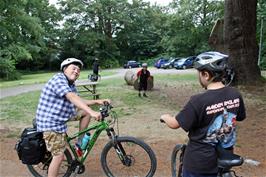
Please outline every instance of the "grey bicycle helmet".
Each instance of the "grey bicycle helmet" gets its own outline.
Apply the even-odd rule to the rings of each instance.
[[[205,70],[210,71],[215,73],[218,72],[222,72],[226,70],[228,66],[228,55],[223,54],[218,52],[206,52],[197,56],[197,57],[194,63],[194,68],[198,70]]]
[[[68,58],[66,59],[61,63],[60,70],[63,70],[63,68],[71,64],[74,64],[75,63],[81,66],[82,68],[83,66],[83,62],[81,60],[74,58]]]

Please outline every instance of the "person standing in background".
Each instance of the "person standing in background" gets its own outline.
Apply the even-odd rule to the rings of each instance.
[[[98,63],[99,59],[95,57],[94,61],[93,62],[92,68],[93,72],[93,74],[89,74],[88,77],[89,80],[93,82],[94,82],[98,81],[99,75],[99,68],[100,70],[99,61]]]
[[[148,79],[150,77],[150,73],[147,69],[147,63],[143,63],[142,65],[142,69],[139,71],[138,71],[137,75],[139,82],[139,97],[141,97],[141,92],[143,89],[143,96],[146,97],[147,97],[146,93],[147,89]]]

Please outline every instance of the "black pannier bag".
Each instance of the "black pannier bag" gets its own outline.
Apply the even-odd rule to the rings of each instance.
[[[21,137],[19,141],[17,142],[16,147],[15,147],[18,154],[19,158],[22,162],[24,164],[30,165],[34,165],[40,163],[44,157],[44,156],[46,152],[46,147],[45,142],[43,139],[43,133],[41,132],[37,132],[36,128],[25,128],[21,135]]]

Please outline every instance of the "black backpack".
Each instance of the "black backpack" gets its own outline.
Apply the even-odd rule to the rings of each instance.
[[[19,158],[22,162],[24,164],[30,165],[34,165],[40,163],[43,159],[46,152],[46,147],[45,142],[43,139],[43,133],[41,132],[37,132],[36,128],[25,128],[21,135],[21,136],[20,140],[16,143],[16,147],[15,148],[18,154]]]

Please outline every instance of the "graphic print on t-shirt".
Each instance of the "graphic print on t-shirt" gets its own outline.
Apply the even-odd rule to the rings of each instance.
[[[206,139],[205,137],[204,142],[209,143],[213,145],[215,145],[218,143],[220,143],[223,148],[227,148],[232,146],[235,144],[236,138],[236,131],[235,133],[236,125],[236,115],[227,111],[227,110],[224,106],[222,114],[218,115],[215,119],[214,121],[209,128],[207,132]]]

